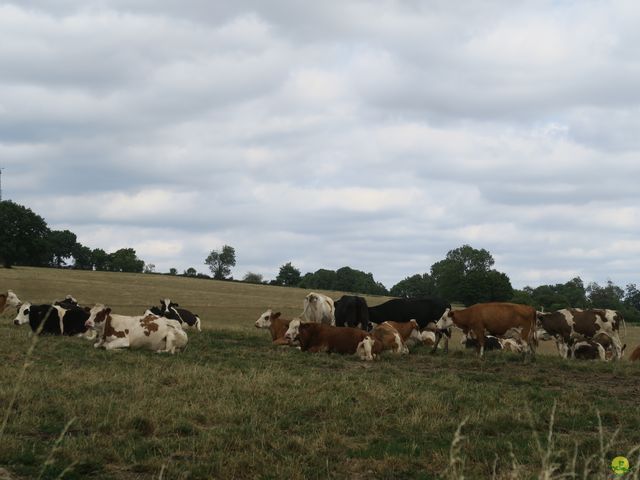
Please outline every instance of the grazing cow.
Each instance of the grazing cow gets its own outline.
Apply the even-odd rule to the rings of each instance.
[[[87,330],[85,323],[89,316],[88,309],[78,307],[64,308],[58,305],[33,305],[27,302],[21,306],[13,323],[19,326],[28,322],[33,333],[39,330],[40,334],[61,335],[81,335],[86,334]]]
[[[304,323],[299,326],[299,332],[298,337],[302,351],[308,351],[313,353],[320,352],[347,354],[355,354],[359,343],[363,341],[368,335],[364,330],[347,327],[336,327],[321,323]]]
[[[570,347],[575,340],[592,340],[596,335],[603,334],[611,339],[615,359],[620,359],[622,355],[622,345],[618,333],[620,325],[624,320],[618,312],[610,310],[595,309],[591,310],[573,309],[562,309],[554,312],[546,313],[537,312],[538,325],[555,339],[559,353],[564,358],[568,358]]]
[[[359,296],[343,295],[339,300],[335,301],[335,322],[336,326],[347,326],[356,328],[360,328],[367,331],[371,330],[369,318],[369,310],[365,298]]]
[[[98,342],[94,343],[94,347],[102,347],[109,350],[120,348],[148,348],[159,353],[166,352],[173,354],[177,351],[184,349],[188,341],[187,335],[183,330],[179,321],[174,320],[150,314],[135,317],[113,314],[111,312],[111,308],[99,304],[92,307],[85,325],[97,331]]]
[[[434,346],[436,343],[436,333],[433,331],[425,329],[421,333],[421,341],[424,345],[429,346]]]
[[[536,310],[529,306],[509,303],[479,303],[462,310],[447,310],[437,322],[437,328],[441,330],[454,325],[462,329],[465,334],[472,332],[478,340],[477,351],[479,355],[483,357],[485,346],[485,334],[501,337],[511,328],[521,328],[523,341],[525,341],[524,353],[535,353],[535,339],[534,332],[536,324]]]
[[[258,319],[255,323],[256,328],[264,328],[269,329],[272,339],[272,343],[275,345],[290,345],[290,342],[284,337],[289,327],[291,320],[285,319],[281,317],[281,312],[274,312],[270,309],[267,309]]]
[[[16,308],[23,304],[22,303],[15,293],[11,290],[9,290],[5,293],[0,294],[0,314],[3,314],[7,308],[12,307]]]
[[[160,300],[161,306],[159,307],[152,307],[149,309],[153,314],[186,324],[190,327],[194,327],[199,331],[201,331],[201,322],[199,317],[188,310],[182,308],[178,308],[179,304],[171,302],[169,298]]]
[[[640,361],[640,345],[638,346],[637,346],[631,354],[629,360],[632,361]]]
[[[333,299],[321,294],[312,292],[307,295],[304,300],[304,308],[302,313],[300,316],[303,321],[308,322],[322,323],[330,325],[335,325],[335,309]]]

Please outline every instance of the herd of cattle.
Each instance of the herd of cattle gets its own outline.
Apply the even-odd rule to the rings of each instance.
[[[374,360],[382,351],[389,350],[398,353],[408,353],[410,346],[419,344],[430,345],[434,353],[443,337],[445,352],[454,326],[463,331],[462,341],[467,348],[475,348],[481,357],[485,350],[501,350],[519,352],[526,356],[533,355],[539,340],[555,340],[559,354],[564,358],[611,360],[622,358],[625,348],[619,337],[620,326],[624,321],[620,312],[603,309],[564,309],[548,313],[537,311],[531,306],[508,303],[480,303],[464,309],[454,310],[450,304],[440,299],[394,299],[370,308],[363,297],[345,295],[336,301],[320,293],[309,293],[304,300],[303,311],[298,317],[287,319],[271,309],[264,312],[255,323],[255,327],[269,329],[273,344],[296,346],[303,351],[356,354],[363,360]],[[630,360],[640,360],[640,345],[631,354]]]
[[[540,312],[529,306],[509,303],[483,303],[455,311],[448,302],[440,299],[394,299],[370,308],[363,297],[346,295],[335,301],[329,297],[318,293],[310,293],[304,298],[302,314],[287,320],[271,309],[263,313],[254,324],[258,328],[269,329],[273,344],[295,346],[303,351],[354,354],[364,360],[373,360],[386,350],[401,354],[408,353],[410,347],[420,344],[429,345],[435,353],[442,339],[446,353],[453,326],[463,331],[462,341],[467,348],[474,348],[481,357],[485,350],[502,350],[522,353],[525,357],[533,355],[539,340],[555,340],[559,354],[564,358],[611,360],[622,358],[625,348],[619,337],[620,325],[625,323],[619,311],[603,309],[564,309],[549,313]],[[71,295],[52,304],[37,305],[21,301],[12,290],[0,294],[0,314],[12,307],[17,309],[14,325],[29,324],[33,332],[55,335],[76,335],[95,340],[94,346],[107,349],[128,348],[147,348],[155,351],[174,353],[185,348],[188,341],[184,326],[201,330],[200,317],[167,299],[162,299],[159,306],[150,307],[140,316],[118,315],[102,304],[82,307]],[[631,353],[630,360],[640,360],[640,345]]]
[[[51,304],[43,304],[37,305],[21,301],[13,291],[9,290],[5,293],[0,294],[0,314],[10,307],[17,308],[17,314],[14,320],[15,325],[29,324],[32,331],[41,334],[75,336],[81,336],[95,341],[94,346],[110,350],[121,348],[146,348],[159,352],[175,353],[186,348],[188,340],[183,324],[201,331],[200,318],[169,299],[162,299],[159,307],[155,306],[149,308],[141,316],[129,316],[114,314],[109,307],[99,304],[92,307],[83,307],[71,296]]]

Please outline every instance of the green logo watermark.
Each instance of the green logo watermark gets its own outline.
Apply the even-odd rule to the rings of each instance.
[[[629,462],[627,458],[622,456],[618,456],[613,459],[611,463],[611,468],[615,475],[620,476],[626,474],[629,470]]]

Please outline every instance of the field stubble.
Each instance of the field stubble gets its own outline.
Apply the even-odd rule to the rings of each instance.
[[[294,349],[271,347],[267,333],[253,328],[253,321],[268,307],[276,307],[286,315],[300,314],[304,290],[161,276],[31,269],[16,269],[0,272],[0,289],[13,288],[23,300],[50,301],[72,293],[83,305],[102,301],[121,313],[138,313],[167,295],[202,316],[204,332],[190,332],[190,343],[184,353],[172,357],[144,351],[107,352],[80,338],[41,338],[35,348],[1,441],[0,464],[19,478],[141,478],[460,478],[561,478],[605,478],[612,457],[631,452],[640,442],[640,367],[629,363],[567,363],[552,355],[540,355],[533,364],[524,365],[518,355],[490,353],[484,361],[460,350],[457,340],[448,358],[419,348],[406,357],[387,356],[375,363],[362,363],[352,357],[304,354]],[[12,326],[8,314],[0,322],[0,413],[6,412],[31,341],[25,329]],[[626,342],[637,345],[638,328],[630,328]],[[640,460],[636,453],[629,457],[636,476]],[[383,302],[385,297],[368,298],[371,305]]]

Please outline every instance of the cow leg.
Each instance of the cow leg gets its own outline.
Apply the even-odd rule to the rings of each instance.
[[[278,338],[272,342],[273,345],[288,346],[290,345],[290,343],[287,339],[283,338]]]
[[[473,329],[473,331],[478,341],[478,344],[476,348],[477,353],[482,359],[484,352],[484,336],[485,338],[484,332],[484,328],[482,327],[477,327]]]
[[[622,344],[617,332],[614,332],[612,336],[610,336],[613,345],[614,351],[614,359],[617,360],[621,359],[622,355]]]
[[[394,348],[394,352],[400,354],[408,354],[409,352],[408,348],[406,346],[402,340],[402,339],[398,333],[395,333],[394,336],[396,347]]]

